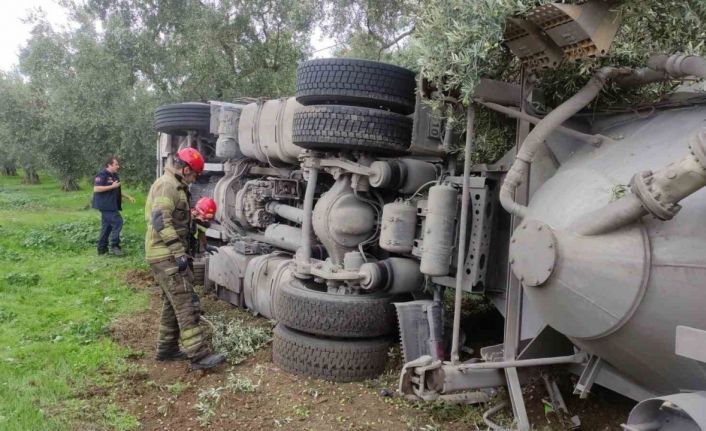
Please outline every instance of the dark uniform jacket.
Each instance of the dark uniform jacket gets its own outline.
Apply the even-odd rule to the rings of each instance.
[[[121,206],[122,202],[121,187],[103,192],[94,192],[92,202],[92,207],[101,211],[118,211],[123,210]],[[106,169],[104,169],[97,173],[94,180],[94,186],[108,186],[120,180],[117,173],[111,173]]]

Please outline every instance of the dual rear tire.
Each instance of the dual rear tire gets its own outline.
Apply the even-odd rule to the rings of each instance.
[[[280,323],[274,328],[273,345],[273,362],[285,370],[292,373],[325,380],[339,382],[361,381],[378,377],[384,370],[391,341],[385,337],[365,339],[338,339],[318,337],[295,330]]]
[[[399,156],[407,153],[412,140],[412,120],[406,116],[415,110],[415,73],[400,67],[372,61],[345,59],[318,59],[303,63],[298,67],[296,100],[303,105],[295,114],[293,121],[293,141],[295,145],[312,150],[326,152],[361,152],[384,156]],[[293,279],[278,291],[275,302],[278,324],[274,331],[273,348],[273,361],[287,371],[311,377],[340,382],[363,380],[376,377],[384,371],[396,324],[393,297],[376,294],[342,295],[327,293],[314,283]]]
[[[358,151],[387,156],[397,156],[406,154],[411,143],[412,131],[412,120],[406,116],[414,111],[415,101],[415,80],[414,73],[406,69],[389,64],[364,60],[335,58],[311,60],[300,65],[297,71],[297,101],[305,106],[295,114],[293,140],[296,145],[310,150],[345,152]]]
[[[275,329],[273,343],[273,361],[285,370],[296,374],[338,382],[347,382],[375,378],[384,371],[392,339],[390,335],[395,329],[396,320],[392,297],[379,295],[345,295],[331,294],[310,288],[315,284],[295,279],[280,287],[275,303],[278,324]]]

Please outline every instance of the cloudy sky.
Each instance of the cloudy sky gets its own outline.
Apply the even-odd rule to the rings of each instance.
[[[21,1],[11,0],[0,0],[1,11],[0,16],[0,70],[8,70],[17,64],[19,51],[28,39],[31,26],[22,22],[32,10],[40,8],[46,13],[50,22],[57,28],[66,25],[67,18],[62,8],[53,0],[25,0]],[[320,30],[316,29],[312,37],[312,44],[315,50],[314,57],[326,57],[332,54],[333,49],[323,49],[335,44],[332,40],[321,35]]]
[[[17,64],[17,59],[20,48],[28,39],[31,26],[22,22],[27,16],[30,11],[37,8],[41,8],[45,11],[50,22],[56,26],[61,26],[66,24],[66,16],[61,7],[56,4],[54,0],[25,0],[21,1],[9,0],[0,0],[0,5],[2,5],[2,11],[0,14],[0,69],[5,70],[9,70],[13,65]]]

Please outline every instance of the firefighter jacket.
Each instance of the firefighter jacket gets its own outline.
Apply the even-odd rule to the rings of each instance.
[[[180,175],[171,167],[167,167],[164,174],[153,183],[148,194],[145,207],[145,216],[147,227],[145,242],[145,258],[150,263],[161,262],[172,257],[176,258],[186,254],[189,244],[189,234],[191,222],[191,217],[189,207],[188,186],[182,180]]]

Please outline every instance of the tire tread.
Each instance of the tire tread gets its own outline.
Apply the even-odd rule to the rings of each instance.
[[[289,327],[303,332],[322,336],[355,338],[376,337],[390,334],[396,327],[396,314],[393,303],[394,297],[377,295],[336,295],[312,290],[304,287],[299,280],[292,280],[281,287],[277,294],[275,304],[278,321]]]
[[[363,151],[385,155],[402,155],[406,153],[411,143],[412,129],[412,120],[406,116],[378,109],[337,105],[314,105],[301,108],[294,116],[293,131],[293,140],[294,144],[304,148],[316,150],[354,150]]]
[[[380,375],[384,370],[391,341],[387,338],[377,338],[361,340],[340,340],[319,338],[298,332],[279,323],[274,329],[273,344],[273,362],[288,372],[335,382],[348,382],[365,380],[374,378]]]
[[[334,103],[373,107],[384,107],[403,114],[408,114],[414,111],[415,101],[415,77],[414,72],[401,67],[385,63],[364,60],[350,59],[315,59],[301,64],[297,70],[296,98],[298,102],[304,105],[310,105],[324,103]]]

